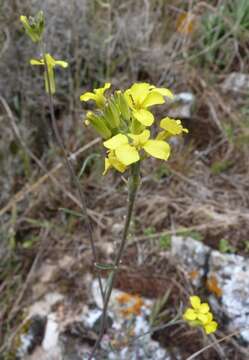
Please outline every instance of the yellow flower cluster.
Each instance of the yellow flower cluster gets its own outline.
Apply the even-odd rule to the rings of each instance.
[[[117,91],[107,99],[105,96],[105,91],[110,88],[111,84],[107,83],[101,88],[95,89],[91,92],[83,93],[80,98],[81,101],[87,101],[91,100],[95,101],[97,108],[96,112],[88,111],[86,118],[86,125],[91,124],[95,129],[105,140],[103,144],[107,151],[107,156],[105,159],[105,166],[104,175],[111,167],[120,172],[124,172],[130,165],[150,156],[163,160],[168,160],[170,153],[170,145],[166,141],[169,137],[189,132],[182,126],[181,121],[166,117],[160,121],[160,126],[161,130],[154,139],[151,139],[151,131],[147,129],[154,123],[155,119],[150,107],[165,103],[165,97],[172,99],[173,95],[169,89],[163,88],[159,88],[147,83],[135,83],[128,89],[123,92]]]
[[[200,297],[196,296],[191,296],[190,298],[190,302],[192,306],[192,308],[187,308],[184,314],[183,315],[183,319],[187,321],[191,326],[201,326],[205,330],[206,334],[210,334],[216,331],[216,330],[218,326],[217,322],[213,320],[213,315],[210,310],[209,305],[206,303],[201,303]]]

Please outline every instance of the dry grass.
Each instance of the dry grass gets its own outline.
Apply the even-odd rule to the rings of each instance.
[[[57,119],[68,149],[74,153],[93,139],[92,133],[81,128],[82,113],[78,98],[82,91],[110,79],[115,87],[125,87],[133,81],[147,81],[171,87],[175,91],[192,91],[197,99],[192,118],[185,121],[190,133],[185,142],[177,145],[173,156],[166,167],[155,161],[148,162],[143,169],[143,181],[136,208],[136,218],[132,228],[130,244],[121,274],[119,286],[148,296],[164,294],[161,282],[172,287],[170,305],[171,313],[185,299],[189,289],[183,274],[178,272],[171,278],[161,279],[164,261],[158,254],[163,250],[160,244],[161,235],[186,230],[199,232],[207,245],[217,248],[220,240],[225,237],[239,254],[247,255],[249,238],[248,213],[249,200],[248,119],[249,114],[248,95],[244,93],[224,92],[221,85],[227,74],[235,71],[245,73],[248,69],[248,23],[230,4],[237,4],[237,11],[242,1],[213,1],[188,1],[134,0],[120,1],[75,0],[71,2],[42,1],[42,5],[47,21],[46,43],[56,57],[69,60],[70,71],[58,74],[58,95],[56,99]],[[23,305],[27,303],[27,290],[33,280],[27,274],[34,271],[34,260],[39,253],[39,263],[50,257],[59,258],[63,253],[74,254],[82,242],[82,224],[79,217],[57,210],[64,207],[77,211],[78,205],[64,169],[52,174],[55,181],[47,173],[60,162],[60,155],[54,145],[47,123],[49,119],[47,101],[42,88],[42,77],[27,65],[30,58],[39,55],[23,34],[18,19],[19,14],[37,11],[37,1],[1,1],[1,11],[0,64],[0,94],[6,102],[29,152],[25,151],[16,137],[6,107],[1,105],[0,124],[1,207],[11,204],[1,215],[0,246],[1,262],[0,292],[1,296],[0,335],[1,346],[18,324],[13,319],[13,308],[21,318]],[[118,237],[125,213],[126,196],[124,182],[114,174],[100,180],[101,163],[98,157],[87,166],[83,182],[89,198],[89,207],[101,256],[106,257],[101,244],[112,244],[113,235]],[[185,329],[167,331],[167,341],[180,348],[186,357],[206,344],[202,338],[196,338],[196,343],[192,343],[193,334]],[[185,11],[190,11],[195,20],[195,30],[190,35],[177,32],[177,18]],[[231,342],[225,348],[229,359],[243,359],[237,347]],[[40,245],[45,228],[50,228],[50,248],[44,250]],[[97,145],[78,157],[78,172],[89,153],[100,151]],[[201,359],[215,358],[215,354],[208,351]],[[152,271],[157,279],[151,283],[148,278]],[[136,289],[138,273],[142,289]],[[249,9],[245,6],[243,14],[249,16]],[[33,159],[41,161],[42,167]],[[148,228],[154,228],[148,235]],[[222,12],[223,4],[227,10]],[[219,14],[218,22],[214,17]]]

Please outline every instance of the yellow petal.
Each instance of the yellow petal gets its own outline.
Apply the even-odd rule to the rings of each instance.
[[[87,101],[91,100],[95,100],[96,98],[96,94],[95,94],[91,92],[87,92],[85,93],[80,96],[80,100],[83,101],[87,102]]]
[[[96,95],[100,94],[103,95],[106,90],[110,88],[111,84],[112,83],[105,83],[103,87],[99,88],[97,88],[93,90]]]
[[[111,166],[115,168],[118,171],[122,173],[126,171],[126,165],[125,165],[118,160],[115,155],[111,154],[109,157],[109,159]]]
[[[199,309],[200,313],[205,314],[209,312],[209,308],[210,309],[208,304],[207,303],[203,303],[201,304]]]
[[[64,68],[68,67],[68,63],[65,61],[60,60],[56,60],[56,65],[60,66]]]
[[[106,174],[111,167],[111,164],[108,158],[105,158],[105,165],[103,175],[107,175]]]
[[[159,93],[163,96],[167,97],[171,99],[175,98],[174,97],[173,93],[168,89],[166,88],[154,88],[153,90],[157,91]]]
[[[194,310],[190,308],[188,308],[183,315],[184,320],[191,321],[196,320],[197,318],[197,316]]]
[[[117,134],[108,140],[103,143],[104,146],[109,149],[114,150],[118,148],[120,146],[125,145],[123,144],[128,144],[128,140],[127,136],[126,136],[122,134]]]
[[[165,102],[163,97],[160,93],[155,91],[151,91],[146,97],[141,106],[144,108],[146,108],[155,105],[159,104],[163,104]]]
[[[201,322],[204,326],[205,325],[208,324],[209,320],[209,316],[208,318],[207,314],[198,313],[197,316],[197,317]]]
[[[195,309],[199,309],[201,304],[201,301],[199,297],[197,296],[190,296],[190,302],[193,308]]]
[[[128,144],[124,144],[124,145],[119,146],[115,151],[116,156],[119,161],[123,164],[127,166],[138,161],[140,159],[138,151],[132,146]]]
[[[139,109],[141,110],[134,110],[133,113],[134,117],[142,124],[145,126],[151,126],[154,121],[154,117],[152,113],[147,110],[143,109]]]
[[[133,142],[135,146],[143,146],[148,140],[150,136],[150,131],[146,129],[147,130],[144,130],[141,134],[135,135],[137,134],[128,134],[128,135],[132,140],[133,138]]]
[[[105,83],[103,88],[104,90],[104,91],[110,88],[111,87],[111,83]]]
[[[156,158],[164,160],[167,160],[170,154],[170,148],[169,144],[163,141],[157,140],[148,140],[144,146],[143,147],[143,148],[147,153]]]
[[[160,127],[169,132],[170,134],[175,135],[179,135],[183,132],[189,133],[188,132],[188,130],[182,126],[181,121],[179,120],[172,119],[168,117],[167,117],[163,119],[162,119],[160,123]]]
[[[206,334],[208,334],[212,333],[216,331],[218,326],[218,323],[214,321],[213,321],[209,323],[204,327]]]
[[[151,85],[147,83],[136,83],[132,85],[130,89],[126,90],[124,94],[125,94],[126,98],[128,98],[129,103],[131,102],[131,98],[132,98],[134,105],[137,106],[141,105],[145,99],[149,92]]]
[[[31,65],[44,65],[44,63],[43,59],[41,60],[31,59],[30,62]]]

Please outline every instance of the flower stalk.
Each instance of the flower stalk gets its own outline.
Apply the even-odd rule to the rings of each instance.
[[[127,214],[125,223],[122,238],[114,262],[114,270],[111,272],[105,293],[103,311],[102,309],[101,323],[99,335],[97,340],[88,359],[88,360],[92,360],[102,340],[107,324],[107,317],[108,307],[111,295],[116,277],[118,273],[121,261],[122,256],[124,251],[128,236],[136,197],[140,182],[140,162],[132,164],[131,171],[128,182],[128,201]]]

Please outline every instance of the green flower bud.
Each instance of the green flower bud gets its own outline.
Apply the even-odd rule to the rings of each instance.
[[[27,35],[30,37],[33,42],[40,42],[43,34],[45,21],[44,20],[44,16],[42,11],[40,11],[34,16],[36,17],[31,17],[27,18],[26,16],[22,15],[20,17],[20,21],[21,21],[23,25]]]
[[[88,112],[87,113],[87,121],[92,124],[92,125],[99,134],[105,139],[107,139],[111,137],[112,135],[111,131],[109,130],[104,121],[103,117],[97,115],[90,111]]]
[[[121,114],[121,115],[125,121],[129,122],[131,115],[129,107],[127,102],[124,96],[121,91],[117,91],[114,96],[115,100],[119,107]]]

